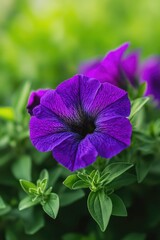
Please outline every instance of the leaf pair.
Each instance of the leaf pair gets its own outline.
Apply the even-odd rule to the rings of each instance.
[[[119,198],[116,194],[112,194],[110,197],[106,195],[105,191],[103,190],[101,190],[97,192],[90,192],[87,202],[88,209],[90,213],[93,218],[98,224],[102,232],[103,230],[103,233],[106,229],[110,219],[111,215],[120,216],[127,216],[127,211],[125,206],[123,202],[120,197]]]

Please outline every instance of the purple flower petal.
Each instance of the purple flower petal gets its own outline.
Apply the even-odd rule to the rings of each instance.
[[[49,120],[39,119],[35,117],[32,117],[30,121],[30,138],[32,143],[36,148],[38,150],[43,152],[50,151],[56,146],[66,139],[70,137],[73,134],[67,132],[67,128],[60,122],[58,120],[56,121],[52,119]]]
[[[110,158],[114,157],[116,155],[126,148],[127,147],[129,146],[124,143],[119,141],[111,136],[106,134],[102,132],[97,132],[94,134],[89,136],[89,138],[91,142],[94,146],[101,157]]]
[[[98,123],[98,125],[94,134],[90,135],[89,138],[92,144],[94,145],[100,156],[108,158],[111,158],[126,148],[130,145],[132,129],[132,127],[128,119],[122,118],[115,118],[109,120],[105,122]]]
[[[120,64],[122,57],[124,53],[127,49],[129,45],[129,43],[125,43],[118,48],[109,52],[101,61],[98,65],[98,63],[89,69],[86,70],[86,72],[84,72],[84,75],[98,79],[101,82],[108,82],[113,84],[117,86],[119,85],[120,77],[121,79],[121,72],[119,64]]]
[[[67,89],[67,85],[66,88],[62,86],[61,92],[58,92],[58,89],[48,91],[45,95],[41,100],[41,105],[47,109],[48,109],[53,113],[63,119],[77,119],[78,121],[79,114],[75,103],[76,101],[78,105],[79,104],[79,100],[75,95],[74,102],[71,98],[72,93],[72,89]],[[75,79],[75,85],[77,81],[78,83],[77,79]],[[69,83],[71,82],[69,81],[68,81]],[[61,83],[60,87],[62,85]],[[72,86],[72,81],[71,84]],[[78,96],[78,93],[77,94]]]
[[[147,87],[145,95],[147,96],[151,94],[160,106],[160,57],[156,56],[154,56],[150,58],[145,62],[144,63],[141,70],[141,81],[146,81],[147,83]]]
[[[135,83],[136,79],[135,79],[138,74],[139,60],[139,56],[140,52],[138,50],[137,52],[133,52],[127,55],[127,56],[122,62],[122,68],[126,76],[129,80],[134,87],[135,85]]]
[[[72,171],[76,170],[80,168],[83,168],[91,164],[95,161],[98,154],[95,148],[91,143],[88,137],[87,137],[80,141],[76,136],[72,136],[68,139],[67,139],[53,149],[53,155],[55,159],[58,159],[58,162]]]
[[[112,104],[111,104],[103,110],[97,115],[96,124],[100,123],[98,122],[103,122],[110,119],[117,117],[128,117],[130,114],[131,105],[128,96],[127,92],[123,97],[119,99]]]
[[[118,141],[125,144],[126,146],[130,145],[132,129],[132,127],[129,120],[125,118],[121,117],[116,117],[118,118],[113,118],[106,121],[103,121],[103,119],[100,123],[100,120],[97,125],[96,131],[102,132],[108,135]]]
[[[39,89],[39,90],[31,92],[31,94],[30,94],[27,106],[28,112],[32,117],[33,113],[34,108],[40,104],[40,100],[43,95],[49,90],[47,89]]]
[[[122,98],[122,97],[126,95],[126,92],[123,90],[113,85],[106,82],[106,83],[101,84],[100,88],[99,88],[95,97],[88,110],[93,116],[95,116],[110,105]]]
[[[124,56],[125,52],[127,49],[129,45],[129,43],[125,43],[116,49],[109,52],[108,53],[102,60],[97,59],[85,64],[80,67],[80,72],[89,77],[95,78],[99,80],[101,82],[108,82],[118,87],[126,89],[127,85],[127,79],[135,88],[137,84],[137,79],[139,64],[139,51],[133,52],[126,56]]]

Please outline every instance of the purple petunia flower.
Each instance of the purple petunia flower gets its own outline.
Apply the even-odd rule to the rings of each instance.
[[[127,95],[127,92],[108,83],[101,83],[95,79],[86,77],[82,75],[77,75],[63,82],[54,90],[49,90],[40,98],[40,104],[33,109],[33,115],[30,121],[30,136],[32,144],[40,151],[44,152],[48,151],[52,151],[54,158],[61,164],[72,171],[85,167],[93,163],[98,155],[106,158],[110,158],[114,156],[130,145],[130,143],[132,128],[129,121],[126,117],[130,115],[130,102]]]
[[[33,115],[33,109],[40,104],[40,100],[43,95],[49,90],[47,89],[40,89],[36,91],[33,91],[30,95],[27,106],[28,113],[31,115]]]
[[[151,95],[152,95],[159,105],[160,107],[160,57],[156,56],[149,58],[143,65],[141,71],[141,80],[147,82],[147,88],[145,94],[146,96]]]
[[[89,77],[92,77],[97,79],[101,82],[108,82],[114,85],[122,88],[126,88],[126,79],[128,79],[133,86],[136,86],[136,80],[139,62],[139,52],[133,52],[128,55],[124,57],[125,52],[129,46],[129,43],[125,43],[116,49],[111,51],[101,60],[95,60],[85,64],[80,67],[80,72]]]

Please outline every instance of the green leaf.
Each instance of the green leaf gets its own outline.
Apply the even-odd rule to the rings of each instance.
[[[85,173],[78,172],[77,176],[82,180],[85,182],[89,182],[90,178],[90,176]],[[95,172],[95,170],[91,171],[94,172],[93,175]]]
[[[138,88],[137,98],[139,98],[143,96],[144,96],[144,94],[146,90],[147,85],[146,82],[144,82],[140,84]]]
[[[127,211],[125,206],[121,198],[115,194],[113,194],[110,196],[112,203],[113,206],[112,211],[112,215],[116,216],[120,216],[124,217],[122,216],[127,216]]]
[[[0,209],[5,209],[6,207],[6,205],[3,200],[1,196],[0,197]]]
[[[87,188],[91,185],[90,184],[83,181],[83,180],[79,180],[73,184],[72,189],[75,190],[83,188]]]
[[[11,207],[8,205],[6,205],[6,207],[2,209],[0,209],[0,216],[4,215],[10,212],[11,211]]]
[[[48,171],[45,169],[43,169],[40,174],[40,175],[39,179],[42,180],[47,179],[48,182],[49,176]]]
[[[36,185],[31,182],[26,180],[20,179],[20,184],[22,188],[27,194],[32,195],[30,191],[30,189],[35,189],[36,190],[37,189]]]
[[[99,183],[100,176],[100,172],[97,170],[93,170],[90,174],[90,176],[92,180],[93,181],[97,183],[98,181]]]
[[[140,111],[141,108],[149,101],[149,97],[140,97],[142,98],[138,98],[133,101],[132,100],[131,112],[129,118],[131,120],[132,120],[135,114],[139,111]]]
[[[40,204],[40,200],[33,201],[31,197],[29,196],[27,196],[27,197],[20,201],[18,208],[20,211],[33,206],[38,204],[39,202]]]
[[[42,212],[37,209],[33,209],[31,210],[33,211],[29,212],[28,218],[25,219],[24,223],[25,233],[31,235],[35,234],[37,232],[42,228],[43,228],[45,224]],[[28,211],[31,209],[27,210]]]
[[[118,189],[122,187],[130,185],[136,182],[137,180],[135,175],[128,173],[124,173],[124,174],[115,179],[110,183],[109,184],[108,186],[107,184],[107,189],[110,189],[108,190],[113,189]]]
[[[153,161],[151,160],[142,159],[138,159],[136,162],[136,167],[137,179],[138,183],[142,182],[148,173],[153,163]]]
[[[130,163],[118,162],[116,163],[112,163],[108,165],[107,166],[102,173],[101,177],[101,181],[100,179],[101,183],[102,181],[106,183],[107,184],[113,181],[113,180],[121,175],[133,166],[134,165]]]
[[[13,157],[13,153],[11,152],[7,152],[9,153],[5,153],[3,156],[1,153],[0,166],[1,167],[6,164],[10,161],[11,161]]]
[[[48,180],[49,179],[45,178],[40,182],[40,188],[42,192],[44,192],[47,186]]]
[[[8,240],[17,240],[16,234],[10,229],[7,227],[5,235],[5,239]]]
[[[28,95],[29,97],[30,87],[30,82],[25,82],[25,84],[23,86],[17,99],[16,110],[19,114],[20,113],[27,107],[25,107],[27,103]]]
[[[42,204],[43,209],[51,218],[55,219],[58,213],[59,207],[59,198],[57,194],[53,193],[51,193],[48,197],[48,198],[45,204]]]
[[[72,190],[73,185],[78,181],[80,180],[76,174],[74,174],[69,176],[68,176],[63,183],[65,186]]]
[[[98,224],[101,230],[104,232],[109,222],[110,217],[112,212],[112,203],[111,199],[107,196],[106,195],[103,190],[99,190],[101,191],[94,192],[90,192],[90,193],[88,197],[87,203],[88,209],[90,213],[93,218]]]
[[[31,180],[31,170],[32,162],[30,156],[24,155],[22,156],[18,159],[16,160],[12,166],[12,171],[14,176],[18,179],[24,179]]]
[[[84,197],[84,195],[85,195],[83,190],[79,190],[72,192],[63,193],[59,196],[60,198],[60,206],[66,206],[71,204],[75,202]]]

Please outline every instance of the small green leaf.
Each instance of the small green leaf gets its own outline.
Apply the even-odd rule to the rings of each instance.
[[[28,95],[29,97],[30,87],[30,82],[25,82],[23,86],[17,99],[16,107],[16,111],[19,113],[20,113],[24,110],[27,103]]]
[[[47,170],[45,169],[43,169],[40,174],[39,180],[40,178],[40,180],[47,179],[48,180],[49,179],[49,175]]]
[[[24,223],[25,233],[31,235],[35,234],[37,232],[42,228],[44,227],[45,223],[43,216],[42,211],[39,211],[38,209],[32,208],[34,209],[29,209],[27,210],[28,214],[28,217],[24,219]]]
[[[88,197],[87,203],[88,209],[90,213],[93,218],[98,224],[102,231],[104,232],[109,222],[110,217],[112,212],[112,203],[111,199],[107,196],[106,195],[103,190],[95,192],[90,192],[90,193]]]
[[[98,170],[93,170],[90,174],[90,176],[92,180],[93,181],[97,183],[98,181],[99,183],[100,175],[100,174]]]
[[[48,180],[49,179],[45,178],[40,182],[40,188],[42,192],[44,192],[47,186]]]
[[[115,189],[113,190],[118,189],[122,187],[130,185],[136,182],[136,176],[132,174],[128,173],[124,173],[124,174],[120,176],[115,179],[110,183],[107,185],[107,189],[112,189],[110,190]]]
[[[136,162],[136,167],[137,179],[138,183],[142,182],[148,173],[153,163],[153,161],[151,160],[142,159],[138,159]]]
[[[10,212],[11,210],[11,208],[8,204],[4,209],[0,209],[0,216],[4,215]]]
[[[89,182],[90,180],[90,176],[85,173],[78,172],[77,176],[82,180],[85,182]],[[92,171],[95,173],[95,170]]]
[[[3,200],[1,196],[0,197],[0,209],[5,209],[6,207],[6,205]]]
[[[83,180],[79,180],[73,184],[72,189],[75,190],[83,188],[87,188],[91,185],[90,184],[83,181]]]
[[[112,215],[116,216],[120,216],[124,217],[122,216],[127,216],[127,211],[125,206],[121,198],[115,194],[113,194],[109,197],[111,197],[112,204],[113,206],[112,211]]]
[[[121,175],[133,166],[133,164],[121,162],[116,162],[118,163],[112,163],[108,165],[107,166],[102,173],[101,178],[101,182],[106,182],[107,184],[113,181],[113,180]]]
[[[144,96],[144,94],[146,90],[147,85],[146,82],[144,82],[140,84],[138,88],[137,98],[139,98],[143,96]]]
[[[13,232],[13,230],[8,227],[7,226],[5,236],[5,240],[17,240],[16,234]]]
[[[139,111],[140,111],[141,108],[149,101],[149,97],[140,97],[142,98],[138,98],[133,101],[132,100],[131,112],[129,118],[131,120],[132,120],[135,114]]]
[[[12,170],[13,174],[17,179],[22,179],[20,178],[30,180],[31,178],[31,170],[32,162],[30,156],[24,155],[20,157],[18,157],[20,158],[16,160],[12,166]]]
[[[68,176],[63,183],[65,186],[72,190],[73,185],[78,181],[80,180],[76,174],[74,174],[69,176]]]
[[[58,213],[59,207],[59,198],[57,194],[53,193],[51,193],[48,197],[48,198],[45,204],[42,204],[43,209],[51,218],[55,219]]]
[[[31,182],[21,179],[20,180],[20,184],[22,188],[27,194],[32,195],[30,191],[30,189],[35,189],[36,190],[37,189],[36,185]]]
[[[38,204],[40,201],[40,200],[35,201],[34,202],[30,196],[27,196],[27,197],[20,201],[18,208],[20,211],[33,206]]]

